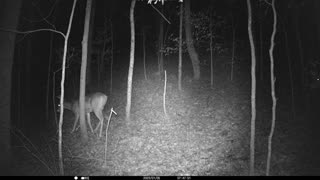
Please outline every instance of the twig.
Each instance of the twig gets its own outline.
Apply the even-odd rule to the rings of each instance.
[[[50,31],[61,35],[65,38],[66,35],[60,31],[59,31],[52,29],[39,29],[26,31],[22,31],[11,29],[0,28],[0,32],[1,31],[11,32],[21,34],[26,34],[38,32],[45,31]]]
[[[23,19],[25,19],[29,22],[31,23],[35,23],[39,22],[44,21],[48,23],[50,25],[55,29],[56,29],[54,25],[47,20],[52,14],[58,1],[56,0],[50,10],[48,14],[44,17],[42,17],[42,14],[38,6],[34,5],[41,17],[41,19],[39,20],[30,20],[26,18]]]
[[[105,144],[105,154],[103,167],[106,167],[107,165],[106,157],[107,155],[107,138],[108,132],[107,134],[108,131],[109,123],[111,119],[112,114],[113,112],[116,116],[118,114],[113,110],[113,106],[110,111],[110,112],[108,120],[106,129]]]
[[[153,8],[162,16],[164,20],[168,22],[168,24],[171,24],[169,20],[155,7],[151,4],[150,4],[152,8]]]

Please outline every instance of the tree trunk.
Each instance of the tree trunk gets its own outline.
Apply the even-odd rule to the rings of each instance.
[[[231,69],[230,80],[233,81],[234,73],[234,67],[235,51],[235,45],[236,47],[235,39],[236,27],[234,22],[234,18],[232,14],[231,19],[232,17],[232,52],[231,65]]]
[[[182,28],[183,22],[183,4],[181,1],[180,6],[180,16],[179,33],[179,57],[178,74],[178,88],[180,92],[182,89],[181,83],[182,75],[182,32],[183,26]]]
[[[275,7],[275,0],[272,0],[272,7],[274,20],[273,25],[273,30],[272,32],[269,52],[270,60],[270,67],[271,85],[271,89],[272,103],[272,117],[271,128],[270,133],[268,139],[268,153],[267,158],[266,175],[269,176],[270,170],[270,166],[272,150],[272,140],[274,132],[275,127],[276,115],[276,108],[277,102],[276,104],[275,85],[274,65],[274,61],[273,52],[275,44],[274,41],[277,30],[276,28],[277,26],[277,13]]]
[[[131,37],[130,56],[130,60],[128,74],[127,91],[127,95],[126,114],[126,120],[127,122],[130,121],[131,102],[132,86],[132,80],[134,63],[134,59],[135,43],[135,28],[134,15],[134,11],[136,0],[132,0],[130,10],[130,21]]]
[[[158,39],[159,43],[159,72],[161,76],[163,73],[163,50],[164,34],[164,21],[162,17],[160,17],[160,21],[159,34],[159,41]],[[163,14],[163,9],[164,9],[162,5],[162,10],[161,10]]]
[[[213,25],[212,12],[210,12],[210,87],[213,88],[213,68],[214,70],[213,61]]]
[[[58,131],[59,135],[58,136],[58,141],[59,165],[60,175],[64,175],[63,161],[62,150],[62,127],[63,123],[64,101],[64,91],[65,73],[65,66],[66,62],[68,45],[68,41],[71,29],[72,22],[75,8],[77,0],[74,0],[74,1],[71,14],[69,19],[69,23],[66,35],[65,36],[64,43],[63,60],[62,65],[62,69],[61,73],[62,73],[60,88],[61,88],[61,92],[60,105],[61,103],[60,110],[59,122]],[[53,79],[53,81],[54,83],[55,79]]]
[[[264,68],[263,53],[263,21],[262,4],[264,2],[260,1],[259,4],[259,17],[260,19],[259,26],[260,46],[260,55],[259,53],[260,57],[260,81],[263,81],[263,74],[264,70],[263,66]]]
[[[91,88],[92,72],[91,74],[92,56],[92,50],[93,32],[95,12],[95,0],[92,0],[91,10],[90,15],[89,29],[88,42],[88,51],[87,60],[86,77],[86,88],[87,88],[89,92]],[[98,71],[99,73],[99,70]]]
[[[143,49],[143,61],[144,75],[145,80],[147,80],[146,65],[146,49],[145,45],[146,35],[145,28],[142,29],[143,39],[143,43],[142,41]]]
[[[200,78],[200,65],[198,55],[193,44],[192,34],[190,18],[190,0],[185,0],[185,26],[186,40],[188,52],[190,56],[190,58],[192,62],[194,76],[192,77],[196,80],[199,80]]]
[[[80,122],[81,136],[83,141],[86,142],[88,139],[87,129],[86,125],[85,116],[85,96],[86,86],[85,88],[86,82],[86,73],[87,67],[88,47],[88,40],[89,32],[90,18],[91,12],[92,0],[87,0],[86,11],[84,27],[84,31],[82,43],[82,61],[81,65],[80,84],[80,94],[79,98],[80,114]]]
[[[114,40],[112,21],[110,18],[110,23],[111,39],[111,56],[110,71],[110,95],[112,94],[113,84],[113,69],[114,55],[113,53],[114,49],[114,45],[113,38]]]
[[[320,16],[320,1],[315,0],[313,1],[314,3],[314,11],[315,9],[314,15],[315,13],[314,23],[316,25],[317,29],[317,39],[319,43],[320,41],[320,24],[319,20]],[[318,46],[320,45],[318,44],[317,44]],[[315,47],[318,48],[320,47]]]
[[[11,89],[12,67],[14,55],[15,44],[15,40],[16,34],[11,32],[7,32],[1,31],[0,34],[0,97],[0,116],[1,114],[0,123],[1,124],[0,129],[0,175],[14,175],[10,168],[11,164],[11,140],[10,136],[11,104]],[[16,29],[19,19],[20,12],[21,2],[20,0],[7,0],[1,2],[2,10],[0,17],[1,27],[9,29]]]
[[[254,164],[255,158],[254,154],[255,150],[255,131],[256,111],[256,60],[255,49],[252,31],[252,11],[251,7],[250,0],[247,0],[248,12],[248,31],[250,43],[251,51],[251,114],[252,112],[251,121],[251,128],[250,147],[250,174],[252,177],[255,173]]]
[[[100,63],[98,64],[101,66],[99,70],[100,71],[98,74],[98,81],[102,80],[103,84],[103,89],[106,89],[106,83],[107,79],[106,77],[100,78],[101,74],[100,72],[104,72],[106,67],[105,67],[107,63],[106,64],[105,58],[107,50],[106,49],[108,39],[107,41],[107,35],[104,35],[103,38],[103,46],[100,53],[101,53],[99,58]],[[104,18],[104,34],[107,34],[108,27],[107,18]],[[113,54],[113,49],[112,52]],[[105,75],[104,73],[102,74]],[[112,27],[111,28],[112,30]],[[111,82],[110,83],[111,85]]]

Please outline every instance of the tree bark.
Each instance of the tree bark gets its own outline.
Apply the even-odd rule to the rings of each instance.
[[[136,2],[136,0],[132,0],[130,10],[130,21],[131,33],[131,37],[130,56],[130,60],[128,74],[127,91],[127,95],[126,114],[126,121],[129,122],[130,120],[131,103],[132,85],[132,80],[134,63],[135,45],[135,29],[134,14],[134,10]]]
[[[251,52],[251,115],[251,128],[250,147],[250,174],[252,177],[255,173],[254,165],[255,161],[255,155],[254,157],[255,147],[255,131],[256,111],[256,59],[254,42],[253,38],[252,27],[252,11],[251,7],[250,0],[247,0],[248,12],[248,33],[250,42]]]
[[[91,10],[90,15],[89,29],[88,42],[88,53],[87,60],[86,77],[86,89],[87,87],[90,92],[92,76],[91,70],[92,58],[92,50],[93,32],[95,12],[95,0],[92,0]],[[97,72],[99,73],[99,69]]]
[[[63,161],[62,150],[62,128],[63,124],[64,100],[64,91],[65,73],[65,67],[67,55],[68,45],[68,41],[71,29],[72,22],[75,8],[77,1],[78,0],[74,0],[72,9],[70,17],[67,31],[65,35],[64,44],[63,58],[62,65],[62,69],[61,73],[62,73],[60,88],[61,88],[61,92],[60,105],[61,103],[60,110],[59,123],[58,130],[59,134],[58,137],[59,165],[60,175],[64,175]],[[54,78],[53,81],[54,83]]]
[[[198,55],[195,49],[193,42],[191,26],[190,17],[190,0],[185,0],[185,26],[186,40],[188,52],[190,56],[191,62],[192,60],[193,72],[193,77],[195,80],[199,80],[200,78],[200,65]]]
[[[315,18],[313,19],[314,21],[315,26],[316,24],[317,30],[317,39],[319,43],[320,41],[320,24],[319,20],[320,16],[320,1],[316,0],[312,1],[314,2],[314,10]],[[319,48],[318,46],[317,48]],[[318,45],[319,47],[319,44]]]
[[[214,64],[213,59],[213,23],[212,12],[210,12],[210,85],[212,89],[213,87],[213,82],[214,84],[213,77],[213,71],[214,69],[213,62]]]
[[[164,34],[164,21],[162,17],[160,17],[160,21],[159,34],[159,41],[158,39],[159,43],[159,72],[161,76],[163,73],[163,50]],[[163,4],[162,6],[161,13],[163,13]]]
[[[142,41],[143,51],[143,61],[144,75],[145,80],[147,80],[146,65],[146,49],[145,44],[146,36],[146,32],[145,32],[146,30],[145,29],[147,28],[143,27],[142,31],[143,37],[143,41],[142,39],[143,43]]]
[[[182,28],[183,24],[183,4],[181,1],[180,6],[180,16],[179,33],[179,57],[178,74],[178,88],[180,92],[182,89],[181,83],[182,75],[182,32],[183,26]]]
[[[1,114],[0,123],[0,171],[0,175],[14,175],[10,168],[11,164],[11,157],[12,159],[11,150],[10,126],[11,118],[11,91],[12,69],[13,60],[14,56],[15,42],[16,33],[0,31],[0,94],[0,116]],[[1,27],[8,29],[16,29],[19,19],[21,4],[21,0],[6,0],[1,2],[2,10],[0,13],[0,21]]]
[[[235,38],[236,28],[234,20],[233,13],[231,17],[232,19],[232,52],[231,65],[231,69],[230,80],[233,81],[234,73],[234,67],[235,51],[235,45],[236,47]]]
[[[111,56],[110,71],[110,95],[112,94],[113,84],[113,69],[114,55],[113,53],[114,49],[114,45],[113,38],[114,40],[113,30],[112,19],[110,19],[110,24],[111,40]]]
[[[259,16],[260,20],[259,25],[260,29],[259,27],[260,45],[260,55],[259,53],[260,57],[260,81],[263,81],[264,68],[262,67],[264,67],[263,54],[263,20],[262,5],[263,1],[259,2]]]
[[[274,17],[273,21],[273,29],[270,41],[270,50],[269,48],[270,64],[271,87],[272,105],[272,117],[271,128],[270,133],[268,139],[268,153],[267,158],[266,175],[269,176],[270,172],[270,166],[272,150],[272,140],[275,128],[276,114],[276,109],[277,101],[275,91],[275,84],[274,65],[274,61],[273,52],[275,44],[275,42],[274,41],[277,30],[276,28],[277,24],[277,13],[275,7],[275,0],[272,0],[272,4],[273,16]]]
[[[81,136],[83,141],[86,142],[88,139],[85,117],[85,96],[86,86],[85,88],[86,82],[86,73],[87,67],[88,47],[88,41],[89,31],[90,19],[92,3],[92,0],[87,0],[86,11],[84,27],[84,31],[82,43],[82,61],[81,65],[80,82],[80,94],[79,98],[80,116],[80,122]]]

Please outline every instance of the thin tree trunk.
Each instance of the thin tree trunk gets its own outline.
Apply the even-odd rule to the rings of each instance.
[[[127,89],[127,95],[126,114],[126,121],[129,122],[130,120],[131,103],[132,85],[132,80],[134,64],[134,60],[135,42],[135,29],[134,14],[134,10],[136,2],[136,0],[132,0],[130,10],[130,21],[131,33],[131,37],[130,56],[130,60],[128,76]]]
[[[259,24],[260,28],[259,30],[260,42],[260,80],[263,81],[263,71],[264,67],[263,54],[263,20],[262,5],[263,2],[261,0],[259,3],[259,12],[260,20]]]
[[[252,113],[251,120],[251,128],[250,147],[250,174],[252,177],[255,173],[254,165],[255,161],[255,155],[254,157],[255,149],[255,131],[256,111],[256,74],[255,76],[256,70],[256,60],[255,49],[252,31],[252,11],[251,7],[250,0],[247,0],[248,12],[248,31],[250,43],[251,51],[251,115]]]
[[[105,58],[107,50],[106,51],[107,42],[107,28],[108,26],[107,19],[105,19],[104,26],[104,34],[106,34],[104,37],[103,35],[104,40],[103,38],[104,43],[103,41],[103,47],[101,51],[101,54],[100,61],[102,65],[102,70],[100,71],[104,72],[105,68]],[[106,89],[106,82],[107,78],[103,78],[103,88]],[[113,51],[112,52],[113,54]]]
[[[31,37],[27,39],[27,42],[26,52],[25,64],[25,73],[26,71],[24,78],[25,78],[24,91],[25,91],[24,96],[26,106],[25,108],[25,112],[24,114],[28,117],[32,117],[33,114],[31,110],[32,106],[31,105],[32,101],[31,97],[33,97],[32,94],[31,87],[32,77],[32,60],[31,62],[33,52],[32,52],[34,48],[33,47],[32,41],[33,37]],[[23,120],[23,126],[25,130],[27,136],[31,135],[30,131],[32,132],[34,131],[33,128],[30,128],[30,125]],[[30,28],[34,29],[34,25],[30,25],[29,29]],[[33,17],[35,16],[30,16]]]
[[[17,86],[18,84],[17,95],[17,122],[18,122],[17,125],[20,129],[22,127],[18,125],[21,125],[21,122],[22,118],[21,120],[22,106],[22,102],[21,92],[22,90],[21,85],[21,81],[22,77],[21,79],[22,72],[21,74],[21,69],[19,66],[18,70],[18,74],[17,77],[18,75]],[[21,50],[21,48],[19,48],[19,53]],[[20,57],[22,56],[17,55]]]
[[[102,69],[102,65],[103,63],[102,58],[99,58],[97,61],[97,85],[99,90],[100,88],[101,76],[101,72],[103,72]]]
[[[11,100],[12,101],[17,102],[16,105],[16,107],[10,107],[13,108],[19,113],[12,114],[17,116],[11,118],[12,120],[16,120],[16,123],[14,123],[18,129],[20,129],[22,128],[21,119],[22,121],[21,117],[23,117],[22,114],[23,113],[22,108],[23,101],[22,100],[23,95],[22,92],[23,91],[21,87],[22,87],[22,70],[21,65],[20,63],[16,63],[18,64],[18,67],[16,67],[17,81],[16,85],[17,85],[16,97],[16,101],[13,97]],[[17,50],[16,56],[19,57],[16,59],[19,59],[23,57],[22,54],[22,46],[19,46],[16,48]],[[13,72],[14,74],[16,73],[14,72]],[[14,88],[16,87],[11,87]]]
[[[236,33],[235,29],[236,31],[235,27],[236,28],[234,24],[233,15],[232,15],[231,19],[232,17],[232,54],[231,65],[231,69],[230,80],[233,81],[234,71],[234,66],[235,50],[235,44],[236,46],[235,41],[235,31]]]
[[[213,29],[212,29],[213,27],[212,12],[210,12],[210,84],[212,89],[213,87],[213,73],[214,69],[212,68],[214,68],[213,59]]]
[[[56,127],[58,128],[59,126],[57,115],[56,106],[57,108],[56,103],[56,96],[55,87],[55,83],[56,77],[55,79],[56,72],[53,72],[52,87],[53,92],[52,95],[52,99],[53,107],[55,122]]]
[[[272,150],[272,138],[274,133],[276,117],[276,107],[277,101],[276,103],[275,86],[275,82],[274,67],[274,63],[273,50],[275,45],[274,41],[277,29],[276,30],[277,20],[277,13],[275,7],[275,0],[272,0],[272,7],[274,19],[273,26],[273,31],[271,37],[271,43],[269,51],[270,59],[270,69],[271,83],[271,87],[272,103],[273,101],[272,108],[272,119],[271,130],[268,139],[268,153],[267,160],[266,175],[269,176],[270,169],[270,165]]]
[[[190,17],[190,0],[185,0],[185,26],[186,40],[188,52],[190,56],[190,58],[192,62],[194,76],[192,77],[196,80],[199,80],[200,78],[200,64],[197,52],[196,51],[193,43],[191,26]]]
[[[14,59],[15,40],[16,34],[11,32],[0,32],[0,95],[0,116],[1,114],[0,123],[0,171],[0,175],[14,175],[10,173],[11,159],[11,140],[10,136],[11,120],[11,93],[12,71],[13,57]],[[1,26],[6,28],[13,29],[17,27],[19,19],[21,3],[23,1],[17,0],[8,0],[1,2],[2,10],[0,18]]]
[[[164,36],[163,38],[164,34],[164,21],[162,17],[160,17],[160,25],[159,29],[160,27],[159,36],[159,70],[161,76],[163,73],[163,48]],[[163,9],[164,9],[162,5],[162,10],[161,10],[163,14]]]
[[[95,0],[92,0],[90,16],[89,28],[88,43],[87,54],[88,52],[87,59],[86,76],[86,89],[87,87],[89,92],[91,88],[92,75],[91,71],[92,59],[92,50],[93,32],[95,12]],[[99,70],[98,71],[99,73]]]
[[[166,70],[164,71],[165,77],[164,91],[163,94],[163,106],[165,118],[168,118],[168,116],[166,108],[166,93],[167,79],[167,75]]]
[[[75,8],[77,0],[74,0],[74,1],[71,14],[70,16],[69,23],[66,35],[65,34],[64,48],[63,57],[62,68],[61,87],[60,86],[61,90],[60,105],[61,103],[60,109],[59,126],[58,130],[59,130],[58,144],[59,160],[59,165],[60,175],[64,175],[63,161],[62,152],[62,127],[63,123],[64,101],[64,91],[65,73],[65,68],[67,53],[68,41],[71,29],[72,22]]]
[[[147,80],[146,65],[146,53],[145,44],[146,36],[145,38],[146,34],[145,29],[144,27],[142,31],[143,35],[143,43],[142,41],[143,47],[143,61],[144,75],[145,80]]]
[[[182,89],[181,81],[182,77],[182,37],[183,21],[183,2],[181,2],[180,5],[180,16],[179,33],[179,57],[178,74],[178,88],[180,92]]]
[[[88,40],[89,32],[90,18],[91,12],[92,0],[87,0],[86,9],[85,21],[84,26],[84,31],[82,43],[82,61],[81,65],[80,82],[80,94],[79,98],[80,116],[80,122],[81,136],[83,141],[86,142],[88,139],[85,117],[85,96],[86,86],[85,88],[86,82],[86,73],[87,67],[88,47]]]
[[[110,18],[110,22],[111,36],[111,58],[110,73],[110,94],[112,94],[113,84],[113,63],[114,59],[113,52],[113,45],[114,47],[113,42],[113,28],[111,19]]]

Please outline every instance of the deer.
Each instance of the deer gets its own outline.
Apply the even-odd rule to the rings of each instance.
[[[103,126],[103,122],[104,118],[103,111],[104,107],[107,102],[108,98],[108,96],[103,93],[99,92],[98,92],[87,95],[85,98],[85,112],[87,119],[88,123],[92,133],[97,130],[100,125]],[[75,101],[67,102],[69,101],[64,101],[64,108],[73,112],[75,117],[74,124],[71,133],[75,131],[80,117],[80,113],[79,100],[73,100]],[[92,129],[90,114],[92,112],[93,112],[99,120],[99,124],[96,127],[94,131],[93,128]]]

